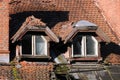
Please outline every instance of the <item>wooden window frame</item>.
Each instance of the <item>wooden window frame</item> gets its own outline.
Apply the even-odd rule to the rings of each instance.
[[[93,36],[96,40],[98,42],[98,46],[97,55],[93,56],[82,56],[74,57],[73,54],[73,45],[72,43],[70,50],[69,48],[70,52],[70,61],[78,60],[82,61],[86,61],[87,60],[88,61],[95,60],[99,61],[97,60],[102,60],[102,58],[100,52],[100,46],[99,39],[94,36]]]
[[[35,56],[43,56],[41,55],[37,55],[36,48],[36,35],[32,35],[32,46],[33,44],[32,49],[32,55]],[[46,55],[44,56],[48,56],[47,52],[48,54],[48,51],[47,45],[48,43],[44,36],[41,35],[41,37],[45,42],[45,47],[43,48],[47,49],[47,51],[46,49],[44,54]]]
[[[35,51],[36,51],[35,46],[36,42],[35,44],[35,36],[38,36],[36,35],[32,35],[31,33],[32,37],[31,35],[32,39],[32,43],[31,41],[32,47],[32,54],[28,55],[30,54],[27,55],[22,53],[22,49],[23,51],[22,46],[22,41],[21,44],[19,46],[19,51],[20,49],[19,53],[20,54],[16,53],[17,55],[18,57],[18,55],[22,57],[20,58],[50,58],[50,56],[49,49],[50,45],[46,37],[48,36],[39,35],[41,36],[42,36],[42,37],[45,42],[45,47],[47,48],[44,48],[48,50],[45,50],[45,55],[37,55]],[[18,52],[18,51],[17,50],[17,52]]]

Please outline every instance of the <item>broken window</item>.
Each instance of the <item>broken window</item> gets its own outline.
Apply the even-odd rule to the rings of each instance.
[[[47,56],[47,41],[45,37],[41,35],[34,35],[28,34],[24,36],[22,40],[22,55],[26,55],[39,56]]]
[[[74,38],[72,48],[72,57],[87,57],[98,56],[98,42],[94,36],[88,35],[83,35],[85,36],[82,35],[78,35]]]

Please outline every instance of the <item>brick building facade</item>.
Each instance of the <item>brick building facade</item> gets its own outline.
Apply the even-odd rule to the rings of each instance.
[[[68,79],[66,76],[72,75],[71,78],[88,79],[94,80],[101,79],[105,80],[109,79],[114,80],[112,79],[119,80],[119,65],[111,65],[107,67],[103,65],[99,64],[99,62],[105,63],[120,64],[120,35],[119,28],[120,24],[119,22],[120,18],[119,14],[120,2],[119,0],[108,0],[110,1],[102,0],[0,0],[0,74],[0,79],[7,80],[5,79],[11,80],[16,79],[27,80],[25,79],[34,80],[44,80],[42,79],[50,80],[54,80],[57,78],[61,78],[65,79],[62,75],[69,71],[68,75],[64,76]],[[81,45],[76,47],[76,42]],[[11,63],[9,64],[1,64],[2,63]],[[92,57],[90,52],[93,52]],[[80,26],[77,26],[77,22]],[[58,64],[62,63],[63,65]],[[80,51],[81,49],[81,53],[79,53]]]
[[[9,62],[9,9],[7,8],[9,8],[8,4],[9,6],[8,2],[9,4],[9,0],[0,0],[0,62]]]
[[[32,15],[40,19],[47,24],[48,27],[57,31],[53,31],[55,32],[59,31],[60,28],[61,30],[61,26],[56,27],[55,25],[60,23],[58,22],[63,22],[67,21],[74,22],[81,20],[86,20],[96,24],[107,34],[111,41],[111,42],[115,44],[114,46],[113,44],[109,46],[108,50],[115,47],[118,43],[119,45],[119,37],[118,39],[119,34],[116,34],[117,28],[119,26],[118,24],[116,28],[113,27],[115,26],[114,23],[116,24],[119,22],[115,21],[117,22],[112,23],[115,18],[113,18],[108,15],[106,9],[107,8],[103,7],[108,4],[104,4],[104,6],[100,6],[104,3],[98,1],[92,0],[71,0],[73,1],[65,0],[9,0],[0,0],[0,62],[9,62],[9,55],[11,55],[10,58],[14,52],[11,51],[14,49],[14,44],[11,44],[11,38],[17,31],[23,23],[27,17]],[[118,56],[119,50],[118,46],[116,51],[112,50],[113,54],[115,52]],[[107,53],[107,52],[103,50],[103,55]],[[104,14],[103,12],[104,10]],[[112,15],[111,13],[110,15]],[[108,18],[110,17],[110,19]],[[117,11],[117,8],[116,9]],[[111,10],[112,12],[112,9]]]

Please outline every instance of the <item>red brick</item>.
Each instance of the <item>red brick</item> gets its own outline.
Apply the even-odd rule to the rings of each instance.
[[[8,39],[9,35],[9,31],[8,33],[9,29],[9,19],[8,6],[8,0],[0,0],[0,51],[4,50],[8,51],[9,47],[8,49],[9,45],[8,47],[9,39],[9,37]]]

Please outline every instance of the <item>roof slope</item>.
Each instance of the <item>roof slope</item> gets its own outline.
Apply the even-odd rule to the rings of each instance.
[[[113,31],[116,36],[118,36],[119,40],[120,38],[120,21],[119,23],[120,19],[120,0],[107,0],[109,1],[101,0],[96,0],[96,4],[97,6],[101,11],[101,12],[105,18],[107,22],[109,25],[109,26]]]
[[[53,10],[51,11],[58,10],[59,10],[59,7],[56,7],[56,0],[10,0],[9,5],[10,3],[9,11],[10,9],[10,14],[13,14],[26,11],[48,11]]]
[[[70,21],[86,20],[87,20],[96,24],[108,35],[113,42],[119,43],[119,39],[117,37],[114,33],[116,32],[115,30],[111,29],[110,25],[108,24],[105,18],[102,14],[101,10],[97,7],[96,3],[95,1],[97,0],[69,0],[71,1],[67,0],[11,0],[10,3],[9,12],[10,14],[14,14],[23,12],[28,11],[69,11],[69,15],[68,17]]]
[[[114,37],[113,33],[116,33],[118,37],[119,35],[119,31],[117,27],[119,27],[119,23],[117,22],[116,21],[117,18],[117,21],[119,21],[119,9],[118,11],[119,7],[119,1],[117,0],[113,1],[109,1],[105,2],[104,0],[73,0],[69,1],[65,0],[10,0],[10,1],[9,5],[10,3],[9,12],[10,14],[14,14],[23,12],[28,11],[69,11],[69,19],[72,20],[87,20],[97,24],[98,26],[103,27],[103,30],[110,36],[113,41],[117,41],[116,40]],[[108,18],[106,18],[112,26],[112,29],[110,29],[110,24],[109,26],[107,22],[106,24],[106,21],[104,17],[104,16]],[[97,7],[96,2],[97,1],[98,1],[100,5],[100,8]],[[100,15],[102,14],[101,10],[103,10],[104,13],[105,11],[105,15]],[[114,16],[111,15],[116,15],[117,16],[112,17]],[[118,15],[117,15],[115,14],[118,14]],[[117,34],[116,32],[117,30]]]
[[[113,33],[115,33],[110,27],[109,23],[107,22],[105,17],[103,16],[105,15],[102,15],[101,9],[98,8],[96,4],[95,0],[78,0],[80,1],[76,0],[68,1],[62,0],[58,5],[62,7],[66,7],[65,8],[61,10],[66,11],[64,10],[69,11],[69,21],[75,21],[82,20],[86,20],[96,24],[109,36],[112,42],[119,43],[118,35],[117,37],[115,34]]]

